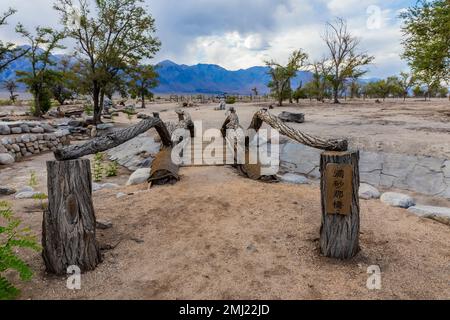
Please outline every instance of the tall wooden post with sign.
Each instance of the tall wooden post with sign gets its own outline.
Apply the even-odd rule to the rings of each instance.
[[[322,223],[320,231],[320,243],[321,253],[328,257],[343,259],[350,259],[358,253],[359,249],[360,210],[359,203],[359,151],[338,152],[326,151],[321,154],[320,168],[321,172],[321,193],[322,215]]]

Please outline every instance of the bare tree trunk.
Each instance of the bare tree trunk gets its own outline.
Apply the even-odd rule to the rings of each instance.
[[[34,95],[34,110],[33,115],[36,117],[41,117],[42,115],[40,101],[39,93],[37,92],[35,92]]]
[[[359,213],[360,209],[359,204],[359,151],[354,152],[326,152],[322,153],[320,166],[321,174],[321,193],[322,215],[322,223],[320,231],[320,246],[322,254],[328,257],[343,259],[350,259],[358,253],[359,249],[359,238],[360,220]],[[344,178],[333,180],[333,185],[328,185],[331,181],[329,175],[335,178]],[[347,166],[347,170],[343,170],[343,166]],[[347,178],[342,172],[346,172]],[[332,211],[329,210],[331,204]],[[339,168],[339,171],[333,171]],[[347,207],[348,212],[345,211]]]
[[[339,98],[339,90],[338,88],[334,88],[333,90],[333,94],[334,102],[335,104],[339,104],[340,102],[338,98]]]
[[[143,92],[141,97],[142,99],[141,104],[141,108],[144,109],[146,108],[145,103],[145,95]]]
[[[97,124],[101,123],[101,117],[100,98],[100,90],[97,83],[95,81],[93,86],[93,90],[94,118],[94,123]]]
[[[102,259],[99,247],[96,238],[96,221],[92,199],[92,190],[90,161],[85,159],[66,161],[47,161],[48,183],[48,194],[49,200],[48,209],[44,211],[42,238],[43,251],[42,253],[47,272],[59,275],[67,275],[67,268],[73,265],[79,267],[82,272],[95,269]]]
[[[141,134],[154,127],[157,131],[161,138],[163,145],[168,147],[172,147],[171,136],[162,120],[156,118],[150,117],[143,120],[137,124],[115,132],[105,136],[96,138],[82,145],[72,145],[61,149],[57,149],[54,153],[56,160],[64,160],[77,159],[83,156],[107,150],[117,146]]]

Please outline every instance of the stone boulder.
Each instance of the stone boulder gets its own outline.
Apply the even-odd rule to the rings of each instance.
[[[148,168],[143,168],[135,171],[130,177],[127,183],[125,184],[128,186],[132,185],[136,185],[141,184],[146,182],[150,176],[150,169]]]
[[[132,171],[142,168],[147,168],[151,166],[153,160],[153,156],[159,152],[160,148],[160,143],[156,142],[147,132],[118,146],[107,151],[107,155],[111,161],[116,161],[119,165],[123,166]]]
[[[421,217],[429,218],[440,222],[445,224],[450,225],[450,208],[442,207],[427,206],[421,205],[417,205],[409,208],[408,207],[408,211],[413,213]]]
[[[413,198],[407,195],[399,193],[392,192],[388,192],[383,194],[382,193],[381,198],[380,198],[382,202],[394,207],[407,208],[411,207],[415,205],[415,202]]]
[[[8,153],[1,153],[0,156],[0,165],[7,165],[11,164],[15,162],[15,159]]]
[[[293,113],[285,111],[284,111],[277,117],[284,122],[288,122],[303,123],[305,120],[305,115],[302,113]]]
[[[99,183],[93,183],[92,186],[93,192],[98,191],[106,189],[114,189],[119,187],[119,185],[111,183],[97,184]]]
[[[283,182],[293,184],[308,184],[309,182],[309,181],[306,177],[299,175],[291,173],[286,173],[286,174],[279,176],[280,180]]]
[[[368,200],[371,199],[376,199],[380,198],[380,193],[377,188],[374,187],[368,184],[362,183],[361,182],[359,189],[359,197],[362,199]]]
[[[16,194],[15,199],[31,199],[36,196],[42,194],[41,192],[31,191],[27,191],[23,192],[18,192],[20,193]]]
[[[0,186],[0,195],[11,195],[17,192],[14,188],[12,188],[4,186]]]

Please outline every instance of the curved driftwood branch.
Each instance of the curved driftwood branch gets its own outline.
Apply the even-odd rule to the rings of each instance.
[[[55,158],[59,161],[77,159],[83,156],[100,152],[113,148],[145,132],[154,127],[157,131],[161,138],[163,145],[167,147],[172,147],[171,137],[164,123],[160,118],[148,117],[137,124],[105,136],[96,138],[82,145],[74,145],[56,150],[54,153]]]
[[[344,139],[328,139],[328,140],[308,134],[292,128],[288,126],[279,119],[273,115],[269,113],[266,109],[262,109],[255,114],[249,127],[249,129],[259,130],[264,122],[271,126],[273,128],[278,130],[282,134],[300,143],[311,147],[328,151],[347,151],[348,145],[348,141]]]

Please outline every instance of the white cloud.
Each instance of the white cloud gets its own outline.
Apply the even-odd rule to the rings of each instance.
[[[392,1],[370,0],[321,0],[317,1],[299,0],[227,0],[146,0],[146,4],[156,20],[157,34],[163,45],[155,60],[170,59],[178,63],[194,64],[200,62],[218,64],[231,69],[237,69],[263,64],[264,60],[271,58],[284,62],[293,50],[302,48],[308,52],[311,59],[318,59],[326,53],[324,44],[320,36],[327,21],[339,15],[347,20],[351,31],[361,38],[362,49],[376,56],[376,66],[372,67],[370,76],[383,76],[398,72],[405,64],[400,60],[401,46],[400,24],[397,17],[400,10],[413,4],[415,0],[396,0]],[[10,19],[10,25],[0,29],[0,38],[4,40],[23,42],[14,32],[14,25],[20,20],[29,29],[37,25],[57,27],[59,22],[57,13],[52,9],[53,0],[1,0],[3,9],[11,6],[18,9],[18,13]],[[70,47],[71,41],[65,43]]]

